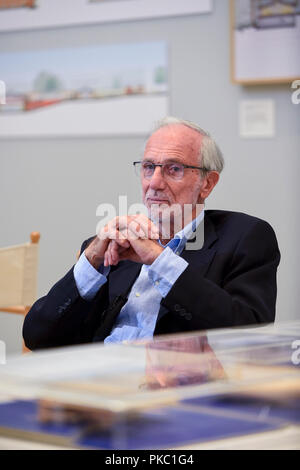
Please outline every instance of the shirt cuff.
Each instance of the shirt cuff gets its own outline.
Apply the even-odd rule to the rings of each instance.
[[[149,278],[162,297],[166,297],[169,292],[179,277],[188,266],[188,262],[174,253],[168,246],[164,250],[148,268],[148,274]]]
[[[81,297],[88,301],[94,300],[93,299],[101,287],[105,284],[107,280],[107,276],[110,271],[110,267],[101,266],[98,272],[91,264],[90,264],[86,257],[84,252],[83,252],[74,267],[74,276],[77,288]]]

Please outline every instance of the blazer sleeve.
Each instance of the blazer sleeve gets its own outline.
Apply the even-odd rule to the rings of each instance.
[[[86,327],[87,321],[94,302],[89,302],[80,297],[75,281],[72,266],[72,269],[59,281],[53,286],[47,295],[36,301],[26,316],[23,326],[23,336],[26,346],[31,350],[83,343],[91,341]],[[80,252],[81,254],[92,239],[89,239],[82,244]],[[105,284],[100,290],[104,298],[107,287]]]
[[[210,280],[200,276],[195,267],[189,265],[176,282],[162,304],[171,312],[176,329],[184,331],[240,326],[261,323],[269,323],[274,321],[275,317],[276,291],[276,273],[280,258],[280,254],[275,234],[271,226],[267,222],[257,219],[256,224],[241,237],[237,244],[230,261],[224,269],[224,275],[220,286]],[[156,334],[165,329],[164,322],[173,322],[167,314],[157,326]]]

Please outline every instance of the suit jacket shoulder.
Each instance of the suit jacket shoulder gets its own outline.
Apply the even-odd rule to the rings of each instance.
[[[239,212],[220,210],[205,210],[205,217],[208,223],[212,224],[216,233],[218,239],[222,240],[222,244],[233,246],[233,240],[237,243],[245,237],[250,234],[255,238],[259,237],[261,241],[268,240],[272,240],[278,250],[277,240],[275,233],[271,225],[266,221],[255,216],[249,215],[245,213]]]

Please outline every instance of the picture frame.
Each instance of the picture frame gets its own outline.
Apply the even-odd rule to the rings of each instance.
[[[291,83],[300,77],[300,0],[242,0],[230,0],[230,38],[231,60],[231,80],[233,84],[248,85],[277,84]]]

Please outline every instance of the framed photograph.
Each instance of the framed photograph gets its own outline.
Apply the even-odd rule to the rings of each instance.
[[[231,18],[231,69],[232,81],[238,84],[251,85],[269,83],[289,83],[300,77],[300,0],[230,0]]]
[[[167,44],[163,42],[146,42],[123,44],[101,45],[33,51],[0,53],[0,62],[1,76],[6,86],[6,97],[5,104],[0,104],[0,137],[63,136],[132,135],[148,134],[153,122],[168,114],[168,95]]]

